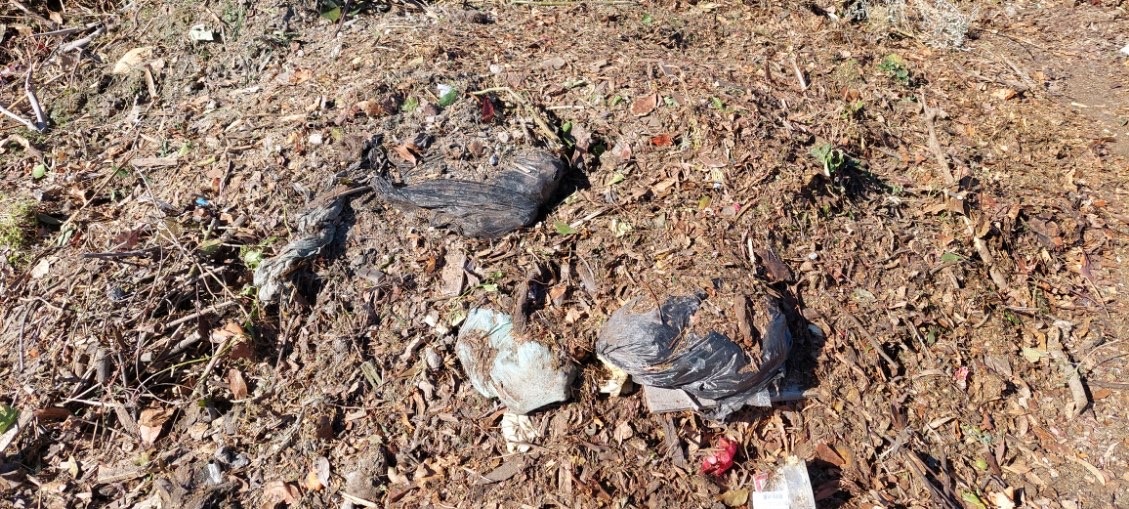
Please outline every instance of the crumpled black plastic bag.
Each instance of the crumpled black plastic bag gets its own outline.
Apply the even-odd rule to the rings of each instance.
[[[506,168],[482,182],[454,179],[439,179],[397,187],[384,176],[374,177],[371,182],[376,193],[386,201],[398,207],[425,209],[433,212],[432,225],[439,227],[447,227],[465,236],[495,238],[535,222],[543,205],[548,201],[557,188],[565,171],[565,166],[559,158],[546,151],[531,151],[516,156]]]
[[[769,322],[762,336],[763,365],[753,367],[747,353],[727,337],[715,331],[702,335],[686,329],[703,300],[703,296],[669,297],[659,308],[639,313],[632,310],[639,299],[632,300],[614,313],[602,329],[596,344],[596,351],[602,358],[631,375],[637,383],[661,388],[680,389],[693,396],[718,401],[713,416],[722,418],[741,407],[769,384],[782,370],[792,347],[792,336],[785,315],[781,312],[779,301],[773,298],[765,299]]]

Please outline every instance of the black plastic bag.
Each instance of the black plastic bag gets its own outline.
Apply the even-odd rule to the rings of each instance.
[[[601,358],[628,373],[638,383],[649,386],[682,390],[693,397],[717,401],[713,416],[722,418],[743,406],[774,379],[782,370],[792,347],[792,338],[786,317],[781,311],[779,301],[770,297],[766,303],[769,322],[762,336],[763,364],[758,367],[753,367],[746,352],[727,337],[713,330],[702,335],[686,329],[704,296],[669,297],[660,307],[639,313],[633,310],[639,299],[634,299],[615,312],[602,329],[596,344],[596,350]]]
[[[433,212],[432,225],[439,227],[447,227],[465,236],[495,238],[535,222],[543,205],[548,201],[557,188],[565,171],[565,166],[560,159],[545,151],[534,151],[517,155],[505,169],[481,182],[456,179],[439,179],[401,186],[394,185],[385,177],[379,176],[372,179],[372,186],[378,195],[395,206],[429,210]]]

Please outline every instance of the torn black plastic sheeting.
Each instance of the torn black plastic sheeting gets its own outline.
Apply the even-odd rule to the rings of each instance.
[[[636,313],[633,309],[639,299],[632,300],[615,312],[601,330],[595,349],[601,358],[631,375],[635,382],[645,386],[682,390],[694,398],[714,401],[714,409],[703,408],[709,416],[721,419],[752,401],[782,370],[792,347],[792,336],[785,316],[776,298],[765,299],[769,322],[762,336],[763,364],[754,368],[748,354],[727,337],[713,330],[703,335],[686,329],[705,296],[670,297],[658,308]]]
[[[496,175],[481,182],[457,179],[438,179],[398,186],[385,177],[379,176],[372,179],[371,183],[377,194],[392,205],[402,208],[423,209],[433,212],[432,225],[439,227],[447,227],[465,236],[495,238],[535,222],[543,206],[557,189],[565,170],[563,162],[548,151],[530,151],[516,156],[510,164]]]

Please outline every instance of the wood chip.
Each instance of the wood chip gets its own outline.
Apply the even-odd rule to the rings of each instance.
[[[131,165],[137,168],[144,168],[161,167],[176,166],[178,162],[177,158],[168,157],[141,157],[139,158],[135,158],[130,161]]]
[[[130,464],[119,466],[115,466],[99,465],[96,478],[96,484],[100,485],[118,483],[142,477],[146,472],[145,468]]]
[[[491,484],[504,481],[516,475],[524,470],[526,466],[524,456],[509,457],[504,463],[475,482],[479,485]]]

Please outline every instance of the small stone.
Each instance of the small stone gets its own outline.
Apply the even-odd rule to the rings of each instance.
[[[427,347],[424,352],[425,357],[425,361],[429,370],[434,371],[439,369],[442,365],[442,357],[431,347]]]

